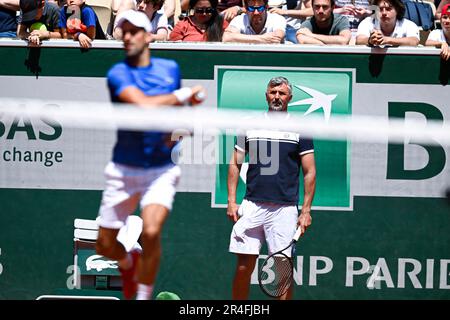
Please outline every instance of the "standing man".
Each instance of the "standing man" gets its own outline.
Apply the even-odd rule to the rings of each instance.
[[[230,162],[228,174],[228,201],[227,216],[235,223],[231,234],[229,251],[237,255],[237,263],[232,292],[233,299],[248,299],[250,279],[262,245],[265,240],[270,254],[282,249],[289,244],[298,226],[302,228],[302,233],[310,226],[312,221],[310,212],[315,190],[315,178],[316,174],[313,143],[311,139],[302,137],[297,133],[280,131],[258,130],[248,130],[245,138],[238,138],[233,155]],[[265,95],[270,109],[264,116],[269,117],[276,112],[284,112],[288,118],[287,107],[292,97],[292,86],[285,77],[277,77],[270,80]],[[236,193],[240,171],[246,153],[249,153],[249,165],[247,173],[245,197],[240,207],[236,204]],[[304,183],[304,199],[300,215],[298,215],[299,187],[299,180],[300,168],[302,168]],[[289,299],[293,296],[291,287],[281,299]]]
[[[351,33],[348,19],[344,16],[333,12],[335,5],[334,0],[312,0],[313,17],[303,22],[297,34],[298,43],[303,44],[328,45],[348,45],[351,38]]]
[[[99,254],[118,261],[123,283],[123,291],[125,299],[131,299],[137,293],[136,299],[141,300],[150,299],[159,266],[161,252],[160,241],[162,228],[171,208],[180,175],[180,168],[172,162],[171,153],[177,142],[171,140],[171,134],[160,132],[144,132],[119,130],[112,160],[105,168],[106,184],[99,212],[99,232],[96,247]],[[151,26],[148,17],[142,12],[131,10],[123,13],[118,23],[123,31],[123,41],[126,54],[126,60],[115,65],[108,72],[107,79],[112,101],[133,104],[141,108],[153,108],[164,105],[174,105],[194,100],[193,96],[203,90],[201,86],[179,89],[181,79],[178,65],[171,60],[150,57]],[[133,213],[139,202],[144,226],[141,234],[142,252],[134,251],[127,253],[123,245],[116,238],[128,215]]]
[[[268,8],[268,0],[244,0],[246,5],[246,13],[236,16],[230,23],[223,35],[223,42],[259,43],[269,44],[270,43],[278,44],[284,42],[286,26],[286,19],[278,14],[267,12]]]

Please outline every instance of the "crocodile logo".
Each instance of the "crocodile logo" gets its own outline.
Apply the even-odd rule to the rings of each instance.
[[[117,263],[117,261],[109,260],[104,260],[104,257],[100,255],[91,255],[86,261],[86,267],[87,271],[94,269],[98,272],[102,271],[104,269],[109,269],[107,268],[116,269],[118,268]]]

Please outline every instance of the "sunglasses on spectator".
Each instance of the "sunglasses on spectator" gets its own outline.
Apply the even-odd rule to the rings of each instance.
[[[255,10],[261,13],[262,12],[266,10],[266,6],[264,5],[260,6],[247,6],[247,11],[250,12],[255,12]]]
[[[212,14],[215,10],[214,8],[210,7],[208,8],[196,8],[194,9],[195,13],[200,14]]]

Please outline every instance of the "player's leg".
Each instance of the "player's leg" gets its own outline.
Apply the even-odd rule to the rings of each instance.
[[[141,236],[141,242],[143,250],[138,270],[138,292],[137,299],[150,299],[152,295],[153,286],[156,279],[160,263],[161,251],[161,235],[164,224],[171,210],[181,172],[179,166],[168,166],[164,168],[149,170],[146,180],[147,187],[141,200],[141,208],[142,206],[141,216],[143,220],[143,228]]]
[[[256,262],[258,255],[242,254],[237,254],[237,263],[233,282],[232,295],[232,299],[237,300],[244,300],[248,299],[250,286],[251,275],[255,267]]]
[[[293,285],[291,285],[285,294],[283,294],[280,298],[279,296],[278,300],[291,300],[293,296]]]
[[[141,236],[141,242],[143,250],[138,271],[138,283],[148,286],[152,286],[155,282],[160,263],[161,251],[161,234],[163,226],[169,214],[168,208],[158,204],[152,204],[145,207],[142,211],[141,216],[143,220],[143,230]],[[151,298],[151,292],[147,292],[145,299]],[[147,289],[151,290],[154,288],[149,288]]]
[[[98,236],[96,242],[96,250],[97,254],[101,255],[110,259],[119,261],[125,258],[126,252],[124,246],[116,239],[119,229],[111,229],[99,227]]]
[[[264,234],[263,225],[265,212],[259,208],[258,204],[248,200],[244,200],[241,205],[238,213],[240,218],[234,225],[230,237],[229,251],[237,255],[237,263],[233,282],[232,293],[232,298],[238,300],[247,299],[249,294],[251,275],[255,267],[258,256],[264,240]]]
[[[264,227],[269,254],[279,251],[289,245],[295,233],[297,225],[298,211],[297,206],[288,206],[272,204],[268,204],[266,220]],[[290,300],[293,296],[293,285],[291,285],[287,292],[280,297],[279,300]],[[292,252],[288,250],[283,252],[290,257]]]
[[[123,245],[116,239],[120,229],[124,224],[124,222],[129,213],[134,211],[137,206],[139,198],[138,195],[134,195],[119,203],[112,206],[105,205],[105,201],[102,201],[102,205],[100,209],[100,215],[98,220],[99,226],[99,231],[96,243],[96,249],[97,253],[111,259],[119,261],[119,266],[124,265],[126,268],[126,261],[121,261],[125,259],[127,253]]]
[[[134,280],[135,270],[137,263],[137,255],[128,253],[122,243],[117,240],[117,235],[119,231],[125,224],[127,217],[136,209],[139,199],[139,194],[134,193],[130,185],[133,186],[132,177],[126,176],[130,169],[110,162],[105,169],[106,186],[103,192],[101,204],[98,217],[99,231],[96,243],[96,249],[97,253],[114,260],[118,260],[119,269],[122,276],[124,297],[128,299],[132,298],[136,292],[136,284]]]
[[[122,290],[125,299],[132,299],[136,293],[137,287],[135,279],[135,274],[138,263],[139,252],[127,252],[123,244],[117,240],[117,235],[123,225],[129,212],[133,212],[135,207],[136,207],[139,199],[138,195],[134,195],[126,200],[114,206],[115,210],[107,210],[103,204],[100,211],[99,226],[100,224],[96,245],[96,249],[97,253],[114,260],[118,261],[119,270],[121,274],[122,282]],[[126,218],[118,218],[113,212],[122,212],[121,216]],[[120,227],[116,229],[109,228],[109,227]]]

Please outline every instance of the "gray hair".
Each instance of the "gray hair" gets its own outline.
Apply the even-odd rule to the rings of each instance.
[[[272,87],[279,86],[283,84],[285,84],[287,85],[289,89],[289,93],[292,94],[292,86],[288,79],[284,77],[280,76],[276,77],[275,77],[270,80],[267,87],[268,89]]]

